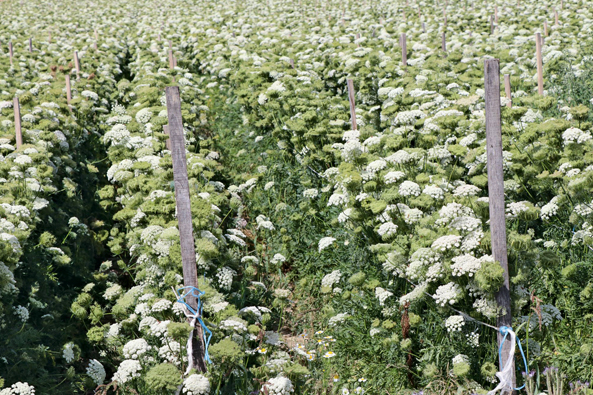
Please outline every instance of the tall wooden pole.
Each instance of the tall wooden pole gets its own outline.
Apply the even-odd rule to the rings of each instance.
[[[509,275],[506,238],[503,165],[501,126],[499,59],[486,59],[484,64],[485,76],[485,106],[487,150],[487,165],[491,242],[494,259],[500,264],[504,272],[504,280],[503,284],[496,294],[496,299],[498,306],[501,310],[497,318],[497,326],[511,326],[512,322]],[[508,359],[511,343],[507,340],[503,346],[501,364]],[[502,336],[499,331],[498,336],[499,347],[502,341]],[[515,370],[513,361],[513,387],[515,383]]]
[[[356,114],[355,97],[355,92],[352,78],[347,80],[348,94],[350,106],[350,111],[352,122],[352,130],[357,130]]]
[[[543,71],[542,48],[542,42],[540,33],[536,33],[535,37],[536,45],[536,57],[537,69],[538,91],[539,96],[544,94],[543,81]]]
[[[33,52],[32,39],[33,38],[29,38],[28,42],[29,46],[29,52],[31,53]]]
[[[507,107],[512,107],[512,98],[511,89],[510,76],[509,74],[505,74],[504,77],[504,81],[505,93],[508,100]]]
[[[445,56],[447,51],[446,44],[446,34],[444,31],[442,34],[442,50],[445,54]]]
[[[164,134],[169,135],[170,135],[169,129],[169,125],[163,125],[163,130]],[[169,137],[165,142],[165,145],[168,150],[171,150],[171,141]]]
[[[180,95],[178,86],[172,86],[165,89],[166,97],[174,177],[175,192],[180,238],[184,286],[198,288],[197,273],[190,198],[185,147],[181,109]],[[192,353],[189,357],[194,368],[200,372],[206,372],[205,349],[202,326],[198,324],[194,329],[192,340]],[[197,312],[197,299],[189,294],[185,301]]]
[[[10,63],[12,67],[13,65],[13,45],[11,40],[9,43],[9,49]]]
[[[174,63],[173,52],[174,51],[170,50],[168,51],[169,67],[172,71],[174,68]]]
[[[21,118],[20,109],[20,105],[18,97],[15,96],[13,100],[14,114],[15,136],[16,144],[16,148],[19,149],[22,145],[23,144],[22,139]]]

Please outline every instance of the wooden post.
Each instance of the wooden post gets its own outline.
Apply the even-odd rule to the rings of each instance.
[[[71,86],[70,75],[68,74],[65,75],[66,91],[67,103],[70,107],[71,97]]]
[[[495,4],[495,12],[494,16],[495,18],[495,22],[497,25],[499,21],[498,16],[498,8]]]
[[[402,64],[405,68],[407,65],[407,51],[406,34],[404,33],[402,33],[400,38],[402,55]]]
[[[174,61],[173,54],[172,50],[169,50],[168,53],[169,62],[169,66],[171,70],[174,69]]]
[[[80,63],[78,55],[78,51],[74,51],[74,59],[75,67],[77,75],[77,79],[80,79]]]
[[[350,106],[350,111],[352,122],[352,130],[357,130],[356,115],[355,96],[355,92],[352,79],[347,79],[348,94]]]
[[[97,29],[94,29],[95,40],[97,41],[99,40],[98,33]]]
[[[294,61],[291,57],[290,59],[290,64],[293,69],[295,68]]]
[[[29,52],[31,53],[33,52],[32,39],[33,38],[29,38],[28,42],[29,44]]]
[[[544,91],[543,84],[543,71],[542,48],[542,42],[540,33],[536,33],[535,37],[536,45],[536,57],[537,69],[538,91],[539,95],[543,95]]]
[[[554,10],[555,18],[555,26],[559,26],[559,19],[557,10]]]
[[[422,22],[422,25],[423,33],[426,33],[426,29],[425,22]]]
[[[13,65],[13,45],[11,40],[9,43],[9,49],[10,63],[12,67]]]
[[[504,83],[506,96],[508,100],[507,107],[512,107],[512,98],[511,89],[510,76],[509,74],[505,74],[504,77]]]
[[[506,237],[503,166],[501,124],[500,91],[499,59],[486,59],[484,63],[486,132],[487,144],[487,167],[491,240],[492,250],[494,259],[499,262],[504,272],[504,283],[496,294],[496,300],[499,308],[504,310],[504,314],[500,313],[497,318],[497,327],[506,326],[510,327],[512,323],[510,291]],[[506,341],[503,347],[501,361],[503,363],[508,360],[511,343]],[[512,382],[515,387],[515,370],[513,361],[513,375]],[[502,336],[499,331],[498,336],[499,347],[502,340]]]
[[[547,21],[545,21],[543,22],[544,32],[544,36],[547,37],[548,35],[548,26]]]
[[[445,56],[447,51],[446,46],[446,34],[444,31],[442,34],[442,50],[445,54]]]
[[[23,144],[22,140],[21,117],[20,110],[20,106],[18,97],[15,96],[13,100],[14,114],[15,136],[16,144],[16,148],[19,149],[22,145]]]
[[[171,86],[165,88],[171,147],[174,177],[175,192],[180,239],[184,286],[189,287],[198,287],[197,273],[190,198],[183,127],[181,112],[180,94],[178,86]],[[200,372],[206,372],[205,351],[202,326],[198,324],[193,330],[192,343],[192,354],[189,358],[189,365]],[[197,299],[189,294],[185,302],[197,311]]]
[[[164,134],[170,135],[169,129],[169,125],[163,125],[163,130]],[[171,141],[169,137],[165,142],[165,145],[168,150],[171,150]]]
[[[494,32],[494,18],[491,14],[490,19],[490,34],[491,36]]]

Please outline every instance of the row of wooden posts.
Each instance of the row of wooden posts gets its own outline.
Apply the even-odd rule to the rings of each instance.
[[[499,262],[504,272],[504,283],[496,295],[497,304],[505,313],[497,318],[497,326],[511,326],[512,320],[506,237],[501,123],[500,68],[498,59],[487,59],[484,64],[486,132],[487,138],[487,164],[490,222],[493,255],[495,260]],[[191,204],[187,171],[185,145],[181,114],[179,88],[175,86],[166,88],[167,110],[169,124],[164,128],[169,137],[168,147],[171,151],[173,165],[175,192],[179,225],[184,285],[188,287],[197,287],[197,274],[191,212]],[[205,351],[202,329],[199,325],[194,328],[191,362],[199,371],[206,372]],[[355,93],[353,80],[348,78],[347,83],[352,129],[357,131],[356,116]],[[501,361],[506,361],[510,350],[511,342],[504,342]],[[508,73],[503,80],[506,94],[510,102],[510,79]],[[195,298],[185,301],[191,306],[197,309],[197,302]],[[499,345],[503,341],[499,332],[498,341]]]

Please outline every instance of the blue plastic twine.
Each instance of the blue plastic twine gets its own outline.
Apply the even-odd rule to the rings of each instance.
[[[202,303],[200,297],[206,293],[201,291],[197,288],[193,286],[186,286],[178,289],[177,302],[182,303],[194,317],[196,317],[204,331],[203,335],[205,346],[205,359],[210,363],[212,363],[209,356],[208,349],[210,341],[212,336],[212,332],[206,326],[201,317],[202,311]],[[188,296],[194,296],[197,300],[197,311],[185,302],[185,298]],[[181,292],[185,292],[183,296]],[[184,291],[189,290],[186,292]]]
[[[507,337],[509,332],[508,331],[513,329],[511,327],[503,326],[501,326],[499,330],[503,337],[502,341],[499,348],[499,362],[501,366],[502,364],[502,351],[503,345]],[[523,351],[521,343],[517,335],[516,337],[516,341],[517,343],[523,359],[525,368],[525,371],[528,375],[529,369],[528,371],[528,366],[525,355]],[[525,382],[521,387],[515,388],[513,389],[516,390],[520,390],[524,388],[525,386]]]

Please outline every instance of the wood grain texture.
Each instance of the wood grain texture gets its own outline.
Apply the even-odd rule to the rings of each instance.
[[[16,148],[19,149],[22,145],[23,144],[22,137],[21,118],[20,109],[20,105],[18,97],[14,97],[13,102],[14,114],[15,136],[16,144]]]
[[[348,95],[350,106],[350,110],[352,126],[352,130],[357,130],[356,115],[355,94],[354,86],[353,84],[353,80],[348,78],[347,83],[348,91]]]
[[[512,98],[511,87],[510,76],[509,74],[505,74],[504,77],[504,81],[505,93],[508,100],[507,107],[512,107]]]
[[[164,134],[169,135],[170,135],[169,129],[169,125],[163,125],[163,130]],[[165,142],[165,145],[168,150],[171,150],[171,141],[169,137]]]
[[[165,88],[167,107],[169,136],[170,136],[174,178],[175,192],[180,238],[184,286],[198,287],[197,272],[190,197],[187,169],[186,155],[179,88],[175,86]],[[199,371],[204,373],[207,369],[204,357],[205,347],[203,337],[202,327],[197,325],[194,333],[192,347],[193,352],[192,359],[194,367]],[[193,308],[197,310],[197,299],[188,295],[186,302]]]
[[[444,31],[442,34],[442,51],[446,53],[447,52],[446,41],[446,34]]]
[[[174,64],[173,51],[171,50],[169,50],[168,53],[169,67],[171,70],[174,69]]]
[[[540,33],[536,33],[535,37],[536,47],[536,57],[537,69],[538,91],[539,96],[544,94],[543,79],[543,70],[542,47],[542,41]]]
[[[496,294],[496,300],[501,312],[497,318],[497,326],[511,326],[512,322],[509,275],[507,251],[504,193],[504,181],[502,147],[501,124],[499,59],[486,59],[484,64],[486,129],[487,149],[487,165],[491,242],[494,259],[499,262],[504,272],[504,283]],[[502,352],[502,361],[506,361],[511,347],[510,342],[505,342]],[[502,337],[499,332],[498,337],[499,346],[502,341]],[[515,383],[514,370],[513,368],[513,383]]]
[[[29,48],[29,52],[31,53],[33,52],[32,39],[33,38],[29,38],[28,42]]]

